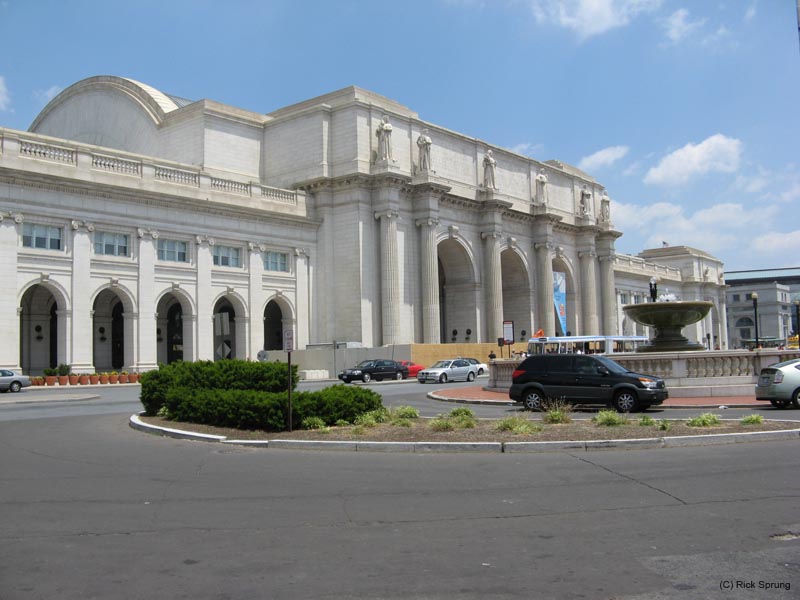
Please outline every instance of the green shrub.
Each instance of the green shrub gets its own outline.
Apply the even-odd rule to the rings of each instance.
[[[46,376],[56,376],[58,371],[54,368],[48,367],[43,369],[43,375]]]
[[[349,426],[352,424],[346,420],[342,419],[339,419],[335,421],[334,425],[338,427],[344,427]]]
[[[531,434],[543,430],[542,426],[536,423],[530,421],[522,417],[516,416],[512,416],[500,420],[496,423],[495,428],[498,431],[507,431],[517,435]]]
[[[466,407],[458,407],[451,410],[449,414],[451,418],[465,417],[474,418],[474,413],[470,408]]]
[[[430,421],[429,426],[433,431],[438,432],[444,432],[453,431],[455,427],[454,423],[446,417],[440,415],[440,416]]]
[[[542,418],[543,422],[550,424],[565,424],[571,422],[571,414],[573,410],[573,406],[563,398],[555,398],[546,400],[543,404],[544,414]]]
[[[305,417],[301,422],[302,429],[315,430],[321,430],[326,428],[325,421],[319,417],[315,416]]]
[[[669,421],[664,419],[660,419],[657,424],[657,429],[661,431],[670,431],[673,424]]]
[[[407,418],[397,418],[391,421],[391,423],[394,426],[410,428],[412,425],[411,419]]]
[[[462,414],[451,419],[455,427],[459,429],[471,429],[475,428],[477,424],[477,420],[474,416]]]
[[[691,427],[708,427],[720,424],[720,416],[709,413],[704,413],[696,417],[687,420],[687,425]]]
[[[71,370],[71,366],[67,364],[59,364],[56,370],[58,376],[66,376],[70,374]]]
[[[745,425],[752,425],[759,424],[763,423],[763,419],[762,415],[752,414],[754,415],[749,415],[744,417],[740,420],[740,424]]]
[[[612,410],[600,410],[592,419],[593,423],[598,426],[617,426],[624,425],[628,423],[627,417]]]
[[[377,427],[377,422],[374,415],[370,413],[364,413],[364,414],[357,416],[354,422],[355,425],[367,428]]]
[[[639,420],[639,426],[653,426],[657,423],[656,422],[652,417],[645,415],[643,415]]]
[[[398,419],[415,419],[419,418],[419,412],[416,408],[409,406],[401,406],[396,408],[393,412],[394,417]]]

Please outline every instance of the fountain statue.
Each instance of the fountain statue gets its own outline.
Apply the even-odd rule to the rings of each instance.
[[[651,338],[650,343],[637,348],[637,352],[665,352],[706,350],[705,346],[701,343],[689,341],[682,333],[683,327],[698,322],[704,318],[713,306],[713,302],[703,301],[680,301],[672,294],[667,293],[657,298],[657,283],[651,279],[650,289],[652,301],[648,303],[627,305],[623,306],[623,312],[638,323],[655,329],[655,335]]]

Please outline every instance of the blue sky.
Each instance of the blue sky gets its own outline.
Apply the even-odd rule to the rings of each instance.
[[[800,166],[796,143],[800,136],[800,51],[795,0],[409,0],[386,2],[379,0],[159,0],[0,0],[0,126],[26,130],[42,107],[63,88],[86,77],[105,74],[134,78],[169,93],[194,100],[206,98],[263,113],[352,84],[372,90],[409,106],[425,120],[542,160],[557,159],[584,169],[609,189],[614,225],[625,234],[617,242],[618,251],[632,254],[665,243],[698,247],[724,260],[727,270],[800,266]]]

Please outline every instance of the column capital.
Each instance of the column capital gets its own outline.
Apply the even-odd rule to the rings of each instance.
[[[605,255],[599,256],[599,260],[602,261],[606,261],[613,262],[616,258],[616,254],[612,252],[613,253],[610,253]]]
[[[596,251],[594,250],[584,250],[578,252],[578,257],[581,258],[596,258],[598,255]]]
[[[151,229],[137,228],[137,236],[142,239],[148,236],[152,238],[153,240],[157,240],[159,236],[159,232],[157,230]]]
[[[375,219],[387,218],[388,219],[399,219],[399,212],[395,210],[387,209],[389,210],[377,211],[374,214]]]
[[[535,250],[547,250],[549,251],[554,249],[556,245],[551,242],[535,242],[533,245]]]
[[[502,238],[502,233],[494,231],[489,231],[485,232],[481,232],[481,239],[494,239],[496,240]]]
[[[215,239],[210,236],[196,235],[195,240],[197,245],[202,245],[206,243],[210,246],[215,246]]]
[[[75,232],[83,228],[88,232],[92,232],[96,229],[93,223],[83,220],[71,220],[71,227]]]
[[[262,252],[266,250],[266,246],[263,244],[256,242],[251,241],[247,242],[247,244],[248,249],[252,252]]]
[[[16,213],[6,212],[0,211],[0,223],[7,217],[11,218],[15,224],[21,224],[24,220],[24,216],[20,213]]]
[[[297,257],[301,257],[310,258],[310,250],[307,248],[296,247],[293,251],[294,251],[294,255]]]
[[[439,224],[439,219],[432,217],[426,217],[424,218],[420,218],[415,221],[415,225],[421,227],[425,225],[432,227],[437,227]]]

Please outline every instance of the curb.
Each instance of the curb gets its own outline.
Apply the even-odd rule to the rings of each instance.
[[[622,449],[627,450],[719,445],[754,442],[800,440],[800,429],[741,433],[612,440],[521,442],[392,442],[301,440],[236,440],[221,436],[202,434],[157,426],[143,422],[135,413],[129,420],[129,427],[150,434],[174,438],[271,449],[373,452],[436,453],[542,453],[558,451],[595,451],[611,449]]]

